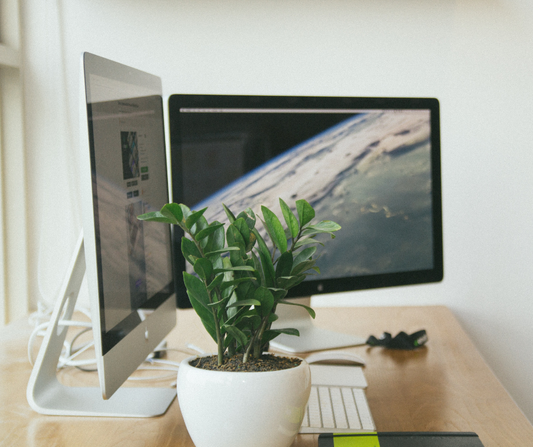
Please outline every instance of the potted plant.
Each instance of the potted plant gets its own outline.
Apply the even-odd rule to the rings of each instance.
[[[310,372],[307,364],[300,359],[281,357],[265,354],[269,341],[282,333],[299,335],[295,328],[272,329],[277,307],[286,304],[303,306],[314,319],[315,313],[311,308],[284,300],[289,289],[302,282],[307,275],[319,273],[316,263],[317,246],[324,244],[315,238],[319,234],[333,235],[341,226],[331,221],[313,222],[315,211],[306,200],[296,200],[296,215],[281,198],[279,201],[286,228],[276,214],[265,206],[261,207],[263,235],[256,229],[257,217],[250,207],[236,216],[223,204],[229,223],[227,229],[218,221],[209,223],[204,216],[206,208],[193,212],[184,204],[167,203],[161,210],[138,216],[140,220],[161,222],[178,225],[185,233],[181,241],[181,251],[195,273],[183,271],[183,279],[192,305],[206,329],[217,344],[217,355],[202,357],[192,357],[183,361],[178,374],[178,397],[182,413],[190,435],[197,447],[210,446],[289,446],[299,431],[310,390]]]

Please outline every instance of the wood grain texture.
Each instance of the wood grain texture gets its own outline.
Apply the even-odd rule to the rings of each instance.
[[[474,431],[479,435],[485,447],[512,447],[533,445],[533,427],[515,404],[493,374],[449,310],[440,306],[418,307],[324,308],[317,309],[317,325],[359,335],[380,335],[385,331],[395,334],[402,330],[410,333],[423,328],[427,330],[430,342],[418,351],[394,351],[381,348],[358,347],[350,348],[366,360],[365,374],[369,384],[367,395],[378,430],[383,431]],[[25,394],[31,368],[26,355],[27,342],[31,329],[25,321],[20,321],[0,330],[0,446],[134,446],[193,446],[183,422],[177,400],[164,416],[146,419],[65,417],[45,416],[33,412],[27,403]],[[216,347],[193,312],[179,310],[177,327],[168,339],[170,347],[183,347],[190,342],[208,351],[213,351]],[[60,376],[63,382],[70,385],[97,384],[96,375],[67,369]],[[292,447],[316,447],[317,435],[299,435]],[[186,354],[174,353],[169,357],[179,362]],[[156,382],[153,386],[168,386],[169,380]]]

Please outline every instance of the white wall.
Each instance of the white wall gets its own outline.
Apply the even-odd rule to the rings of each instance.
[[[163,80],[165,96],[174,93],[207,93],[384,96],[435,96],[441,101],[445,279],[441,284],[372,291],[337,297],[337,304],[361,305],[445,304],[451,308],[509,392],[528,416],[533,421],[533,327],[532,323],[533,255],[533,189],[531,185],[533,126],[533,8],[528,0],[331,0],[325,3],[311,0],[75,0],[26,0],[21,2],[25,43],[26,124],[29,167],[29,203],[31,230],[31,287],[36,301],[40,296],[50,300],[56,292],[80,226],[77,184],[78,81],[80,52],[89,51],[159,75]]]

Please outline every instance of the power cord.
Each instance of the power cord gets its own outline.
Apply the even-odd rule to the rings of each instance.
[[[70,341],[65,341],[63,349],[58,361],[57,370],[69,367],[74,367],[85,372],[96,372],[96,358],[82,359],[77,359],[77,357],[94,347],[94,340],[89,341],[76,345],[76,343],[81,336],[92,330],[92,323],[89,321],[61,320],[57,323],[61,327],[77,327],[81,329],[74,334]],[[162,342],[150,355],[143,364],[138,367],[136,371],[171,371],[171,374],[158,375],[143,377],[131,377],[127,380],[136,381],[163,380],[171,378],[175,379],[179,366],[179,362],[175,362],[170,360],[160,359],[161,354],[171,351],[179,352],[191,355],[193,350],[201,354],[205,353],[200,349],[190,343],[184,348],[167,348],[166,342]],[[44,337],[46,331],[51,323],[50,320],[52,312],[47,306],[40,304],[37,311],[32,314],[29,319],[30,323],[35,326],[29,338],[28,345],[28,360],[33,367],[35,361],[33,354],[35,342],[38,337]],[[76,309],[89,318],[91,317],[88,309]],[[170,386],[176,386],[174,381]],[[90,365],[94,365],[91,369]]]

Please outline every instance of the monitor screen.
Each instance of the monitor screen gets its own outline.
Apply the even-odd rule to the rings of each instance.
[[[141,222],[136,218],[139,214],[160,209],[169,199],[161,87],[161,80],[157,77],[91,54],[85,53],[83,67],[84,95],[82,121],[82,133],[88,137],[82,141],[84,207],[84,233],[87,274],[99,369],[103,371],[101,379],[104,395],[110,396],[114,391],[149,354],[175,324],[175,305],[170,230],[167,226]]]
[[[224,221],[223,202],[236,214],[248,207],[256,211],[261,204],[279,213],[278,197],[291,206],[297,199],[306,199],[315,209],[318,220],[334,220],[343,228],[320,252],[320,275],[312,276],[288,293],[293,297],[317,294],[440,281],[443,275],[440,163],[439,101],[429,98],[359,98],[190,95],[172,95],[169,100],[173,194],[173,201],[183,203],[195,210],[208,206],[206,219]],[[179,305],[188,306],[179,271],[187,267],[179,253],[179,237],[175,239]]]

